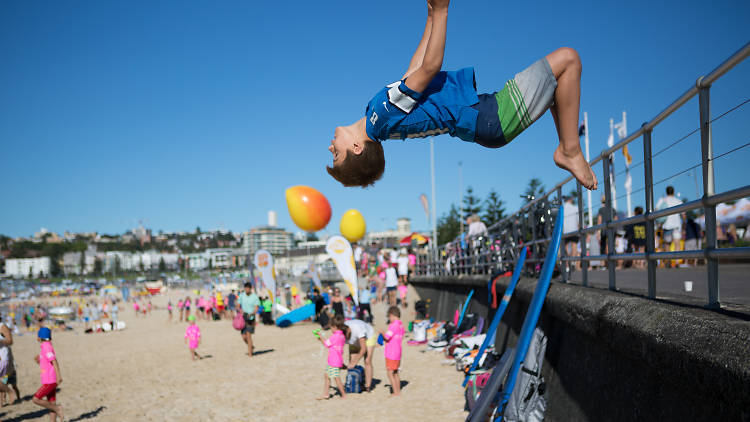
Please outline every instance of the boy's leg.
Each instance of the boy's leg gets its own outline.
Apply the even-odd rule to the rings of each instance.
[[[342,399],[346,398],[346,394],[345,390],[344,385],[341,380],[340,377],[336,377],[335,380]]]
[[[316,399],[320,400],[323,399],[328,399],[329,397],[330,391],[329,393],[330,385],[330,380],[327,371],[324,374],[324,393]]]
[[[550,108],[557,129],[560,143],[553,156],[555,163],[560,167],[570,171],[577,180],[585,187],[594,191],[597,187],[596,176],[586,161],[581,150],[578,134],[578,124],[580,101],[580,82],[582,66],[577,52],[571,48],[563,47],[545,56],[557,81],[554,98],[556,103]]]
[[[50,411],[51,412],[51,420],[54,421],[56,417],[60,417],[62,419],[63,415],[61,406],[56,405],[54,402],[49,401],[38,398],[36,396],[31,399],[33,403]]]
[[[400,393],[400,377],[398,373],[398,370],[394,371],[392,371],[393,375],[392,374],[393,380],[393,391],[392,395],[399,395]]]

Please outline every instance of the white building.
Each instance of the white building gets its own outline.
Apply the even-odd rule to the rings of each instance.
[[[408,218],[399,218],[397,221],[397,226],[396,230],[388,230],[377,232],[368,232],[365,238],[366,243],[377,243],[386,246],[397,246],[399,241],[403,238],[411,234],[411,220]]]
[[[14,258],[7,259],[5,262],[5,276],[18,277],[40,277],[49,275],[51,262],[49,257],[40,257],[38,258],[22,258],[18,259]]]
[[[207,269],[209,266],[209,260],[210,258],[208,254],[204,252],[199,253],[194,253],[186,255],[185,258],[187,261],[188,268],[193,271],[197,271]]]

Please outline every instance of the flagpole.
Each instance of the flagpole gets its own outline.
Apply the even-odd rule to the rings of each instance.
[[[431,174],[431,184],[432,206],[432,224],[433,240],[432,245],[434,262],[437,262],[438,254],[437,236],[436,199],[435,173],[434,150],[434,137],[430,137],[430,152]]]
[[[627,216],[632,217],[631,195],[632,191],[632,179],[629,172],[629,165],[626,158],[626,186]],[[623,132],[627,135],[627,128],[626,113],[624,110],[622,114],[622,118]]]
[[[584,121],[585,147],[586,159],[588,163],[590,161],[589,146],[589,129],[587,116],[587,112],[584,112]],[[588,209],[588,225],[589,227],[593,225],[592,202],[592,194],[591,190],[587,189]]]
[[[613,212],[617,210],[617,200],[616,187],[614,165],[614,160],[615,154],[613,153],[609,155],[610,177],[610,183],[612,195],[611,197]],[[612,118],[610,118],[610,134],[608,140],[608,147],[614,146],[614,122]]]
[[[462,166],[462,162],[458,161],[459,171],[459,192],[460,200],[459,204],[460,208],[460,232],[458,233],[463,233],[464,229],[463,206],[463,187]]]

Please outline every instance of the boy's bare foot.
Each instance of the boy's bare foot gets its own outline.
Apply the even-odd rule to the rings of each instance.
[[[585,159],[580,149],[571,156],[565,153],[561,145],[556,148],[553,157],[553,159],[557,166],[569,171],[581,184],[584,187],[590,190],[596,190],[598,185],[597,179],[593,171],[588,163]]]
[[[57,416],[61,422],[64,421],[63,408],[63,406],[59,404],[57,406],[57,413],[56,411]]]
[[[328,395],[323,395],[316,397],[316,400],[327,400],[331,397]]]

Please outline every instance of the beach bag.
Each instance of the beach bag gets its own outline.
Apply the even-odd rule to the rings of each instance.
[[[525,358],[518,374],[517,381],[506,407],[503,420],[511,422],[519,421],[530,422],[539,422],[543,421],[546,408],[546,384],[541,372],[548,339],[538,326],[535,330]]]
[[[240,331],[244,329],[245,327],[245,321],[242,312],[237,312],[232,322],[233,329],[240,330]]]
[[[414,322],[413,327],[413,340],[419,342],[425,342],[427,339],[427,330],[431,322],[423,320],[424,321],[418,321]]]
[[[345,391],[348,395],[353,393],[357,394],[361,393],[363,389],[364,377],[364,370],[362,366],[357,365],[353,368],[348,370],[347,373],[345,385]]]
[[[491,375],[491,372],[484,372],[486,373],[473,374],[469,376],[465,391],[465,411],[471,411],[474,407],[479,396],[486,385]]]

